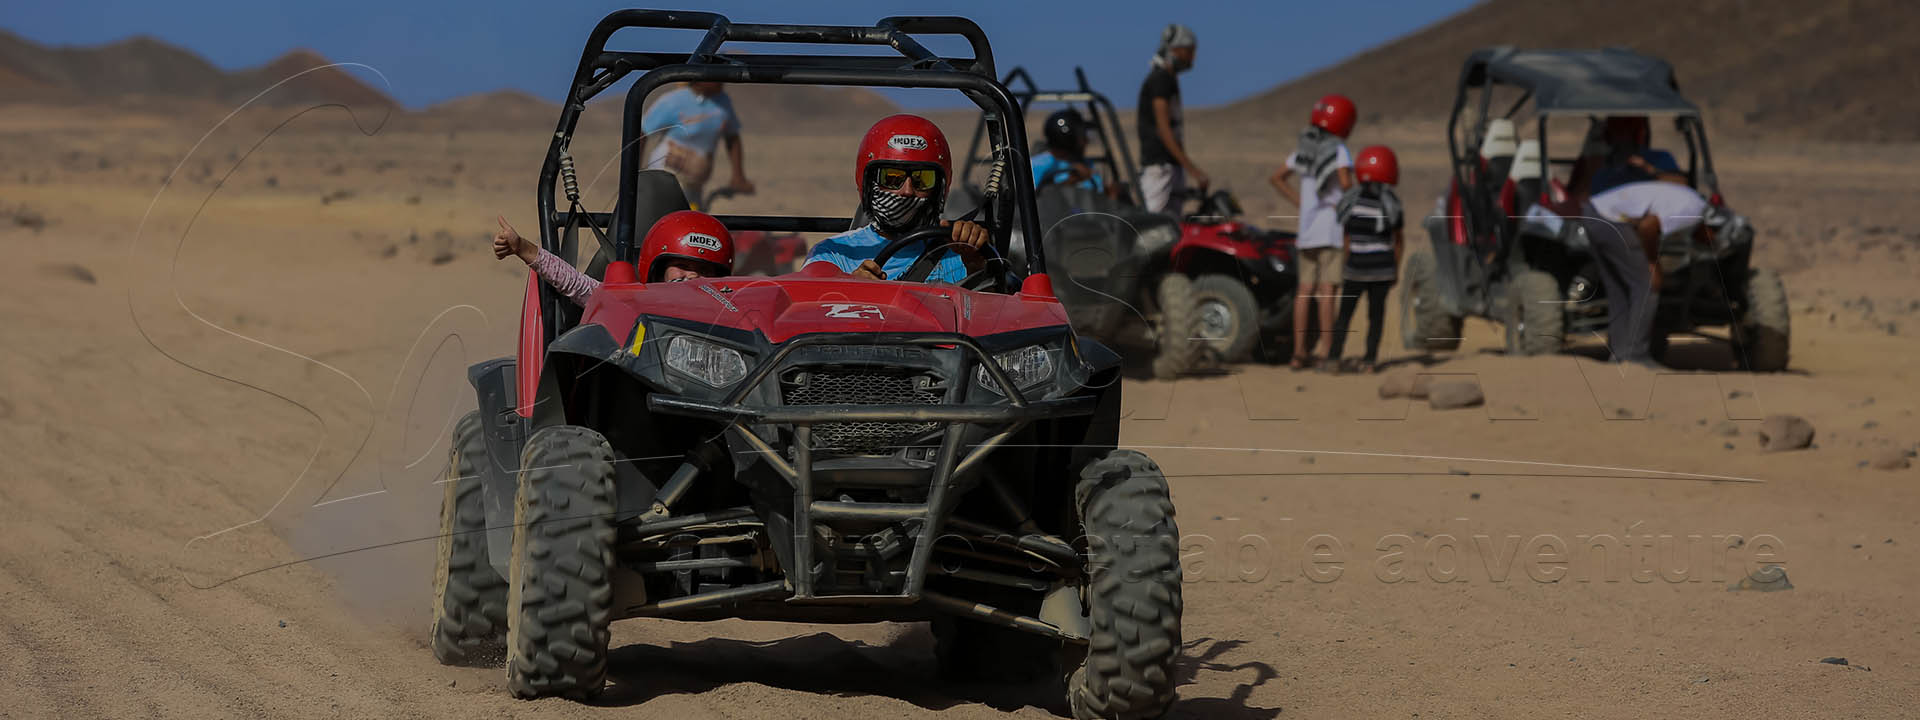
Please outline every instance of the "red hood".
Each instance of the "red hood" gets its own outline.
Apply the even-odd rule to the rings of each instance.
[[[673,283],[603,285],[590,299],[582,322],[604,325],[615,338],[626,338],[639,314],[673,317],[763,333],[771,342],[782,343],[797,335],[812,332],[953,332],[979,337],[1023,329],[1067,325],[1065,310],[1054,297],[1018,294],[1012,295],[966,291],[953,286],[789,275],[776,278],[756,277],[724,278]]]

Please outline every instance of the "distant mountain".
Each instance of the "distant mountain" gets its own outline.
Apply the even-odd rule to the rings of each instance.
[[[97,47],[47,47],[0,29],[0,103],[24,101],[65,104],[108,103],[132,109],[165,109],[188,105],[220,104],[231,107],[252,99],[269,106],[307,106],[339,102],[356,108],[399,108],[399,103],[352,71],[330,66],[329,60],[310,50],[294,50],[262,66],[226,73],[195,53],[144,35]],[[734,85],[727,89],[748,129],[841,130],[899,110],[892,101],[867,88]],[[453,99],[400,117],[404,127],[457,130],[550,128],[558,119],[559,105],[524,92],[508,90],[483,93]],[[585,120],[591,127],[616,127],[615,94],[596,99]]]
[[[1363,121],[1442,118],[1449,110],[1461,63],[1471,50],[1497,44],[1539,49],[1622,46],[1666,59],[1675,66],[1682,91],[1706,110],[1711,128],[1735,134],[1847,141],[1920,141],[1920,13],[1911,0],[1836,0],[1816,3],[1761,0],[1617,0],[1609,2],[1548,2],[1537,0],[1492,0],[1307,76],[1234,103],[1198,114],[1291,127],[1303,123],[1314,99],[1328,92],[1342,92],[1356,100]]]
[[[393,99],[343,69],[327,67],[330,61],[309,50],[294,50],[260,67],[224,72],[196,54],[148,36],[138,36],[102,46],[83,48],[51,48],[0,30],[0,101],[72,102],[76,103],[128,101],[154,103],[202,102],[235,105],[260,95],[260,103],[277,106],[339,103],[370,107],[398,107]]]

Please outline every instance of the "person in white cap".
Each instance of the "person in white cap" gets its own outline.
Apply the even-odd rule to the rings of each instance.
[[[1202,189],[1208,186],[1210,178],[1188,157],[1182,136],[1183,116],[1177,74],[1191,68],[1195,58],[1197,38],[1192,29],[1180,24],[1171,24],[1164,29],[1148,73],[1141,87],[1137,105],[1137,125],[1141,150],[1141,169],[1140,184],[1146,210],[1153,212],[1169,212],[1178,209],[1172,199],[1189,184]]]

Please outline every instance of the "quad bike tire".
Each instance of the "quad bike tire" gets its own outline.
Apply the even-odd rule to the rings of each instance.
[[[1090,635],[1085,660],[1068,678],[1068,700],[1074,716],[1083,720],[1132,720],[1161,717],[1175,700],[1174,666],[1181,644],[1182,591],[1174,508],[1162,469],[1142,453],[1118,449],[1083,468],[1075,493],[1088,545],[1088,582],[1083,599],[1089,612]]]
[[[1204,350],[1222,363],[1242,363],[1250,359],[1259,337],[1259,311],[1256,300],[1250,288],[1238,279],[1224,274],[1210,273],[1193,278],[1190,282],[1195,304],[1196,337],[1204,338]]]
[[[465,414],[454,427],[441,513],[436,562],[431,643],[436,660],[447,665],[478,666],[497,665],[504,656],[508,598],[507,583],[492,566],[488,555],[482,472],[487,457],[482,424],[478,411]]]
[[[1462,318],[1447,313],[1441,301],[1437,279],[1437,263],[1431,249],[1416,247],[1409,251],[1404,263],[1400,292],[1400,326],[1405,349],[1426,352],[1456,351],[1461,341]]]
[[[1763,268],[1749,268],[1746,297],[1737,330],[1739,340],[1738,359],[1743,370],[1755,372],[1778,372],[1786,369],[1789,361],[1790,339],[1790,316],[1787,295],[1782,280],[1774,270]]]
[[[1565,335],[1565,317],[1559,284],[1552,275],[1538,271],[1528,270],[1515,276],[1509,287],[1509,316],[1506,325],[1506,343],[1508,355],[1529,356],[1555,354],[1563,348]]]
[[[610,635],[616,499],[613,453],[603,435],[586,428],[562,425],[543,429],[530,436],[521,459],[522,466],[515,504],[515,522],[508,605],[507,683],[514,696],[525,698],[560,696],[584,701],[598,694],[604,687]]]
[[[1194,341],[1197,327],[1197,307],[1192,284],[1186,276],[1175,273],[1166,273],[1155,284],[1155,298],[1158,309],[1159,324],[1155,332],[1156,354],[1152,362],[1152,374],[1157,379],[1172,379],[1190,371],[1195,367],[1205,347],[1203,343]]]

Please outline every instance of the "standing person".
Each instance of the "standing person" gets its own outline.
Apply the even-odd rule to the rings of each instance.
[[[1580,221],[1586,229],[1608,302],[1608,347],[1617,361],[1661,368],[1651,353],[1651,340],[1663,278],[1658,259],[1661,237],[1696,229],[1710,213],[1707,201],[1696,191],[1682,182],[1652,180],[1624,184],[1589,198]]]
[[[1140,184],[1146,211],[1158,213],[1177,211],[1178,206],[1173,197],[1190,185],[1203,189],[1209,185],[1209,177],[1194,164],[1185,150],[1182,131],[1184,123],[1177,74],[1186,71],[1193,65],[1198,37],[1185,25],[1171,24],[1162,31],[1160,43],[1140,91],[1137,106],[1137,125],[1141,150]]]
[[[647,169],[666,169],[678,177],[688,197],[698,201],[712,173],[713,160],[718,146],[724,141],[731,162],[731,177],[727,187],[741,194],[752,194],[755,185],[745,175],[740,122],[721,82],[703,81],[666,93],[642,116],[643,142],[657,134],[663,135],[649,153],[642,147]]]
[[[1397,269],[1404,244],[1402,206],[1393,189],[1398,179],[1397,156],[1386,146],[1370,146],[1356,155],[1354,174],[1359,185],[1343,195],[1337,206],[1337,216],[1345,235],[1345,258],[1342,291],[1338,315],[1333,327],[1329,361],[1339,363],[1353,314],[1364,295],[1368,307],[1368,321],[1365,353],[1354,369],[1371,374],[1377,367],[1379,345],[1382,337],[1387,295],[1397,278]]]
[[[1306,345],[1306,332],[1311,305],[1318,301],[1318,322],[1324,351],[1331,353],[1332,335],[1328,332],[1334,318],[1333,296],[1337,295],[1342,263],[1340,259],[1343,236],[1335,208],[1342,194],[1353,187],[1352,160],[1344,141],[1356,123],[1357,111],[1351,100],[1337,93],[1322,97],[1312,108],[1309,125],[1301,134],[1296,150],[1288,156],[1282,168],[1270,177],[1270,184],[1285,198],[1300,209],[1296,243],[1299,278],[1294,303],[1294,352],[1291,367],[1301,370],[1314,364],[1311,348]]]

